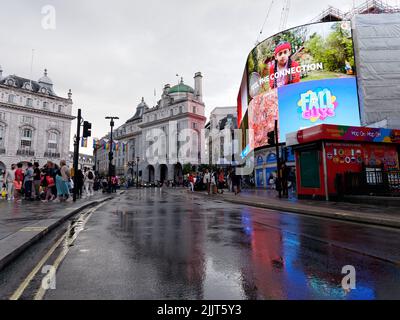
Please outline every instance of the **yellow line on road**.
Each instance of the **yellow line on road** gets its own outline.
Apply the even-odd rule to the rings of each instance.
[[[39,271],[54,252],[62,242],[63,240],[67,240],[70,230],[68,229],[61,237],[50,249],[31,272],[9,299],[10,300],[18,300],[34,278]],[[69,246],[65,247],[57,258],[52,266],[55,268],[55,272],[57,272],[57,269],[67,254],[69,250]],[[104,202],[91,209],[86,212],[86,218],[83,223],[81,231],[91,216],[91,214],[107,203]],[[34,300],[42,300],[47,290],[42,287],[42,284],[38,291],[35,295]],[[71,242],[75,240],[78,234],[76,233],[73,238]]]
[[[21,284],[18,288],[13,294],[10,298],[10,300],[18,300],[26,289],[32,280],[39,271],[61,243],[66,237],[69,231],[67,231],[51,248],[47,253],[39,262],[36,266]]]
[[[18,231],[21,232],[39,232],[43,231],[47,229],[46,227],[26,227]]]

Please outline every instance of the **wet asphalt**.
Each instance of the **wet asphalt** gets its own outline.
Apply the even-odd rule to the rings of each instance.
[[[189,299],[223,300],[262,299],[400,299],[400,230],[352,223],[236,205],[221,201],[216,197],[209,198],[198,194],[190,194],[179,189],[144,189],[130,191],[107,203],[93,214],[58,270],[56,277],[56,289],[47,292],[44,299],[76,299],[80,300],[97,299]],[[356,271],[356,289],[346,292],[342,287],[342,268],[347,265],[354,266]]]

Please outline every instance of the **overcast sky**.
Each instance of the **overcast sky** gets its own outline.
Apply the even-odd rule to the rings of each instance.
[[[185,83],[193,87],[194,72],[201,71],[203,75],[204,98],[207,117],[212,109],[218,106],[234,106],[247,55],[254,45],[272,0],[145,0],[116,0],[112,1],[98,0],[20,0],[10,1],[0,0],[1,7],[0,24],[0,64],[4,69],[3,75],[14,74],[30,78],[31,50],[35,50],[32,78],[36,80],[42,76],[44,67],[48,69],[48,75],[53,80],[56,93],[66,98],[68,90],[72,88],[75,114],[78,107],[82,109],[84,118],[93,123],[93,136],[100,137],[107,133],[109,123],[103,118],[107,115],[115,115],[121,118],[116,124],[120,125],[133,115],[142,96],[151,107],[159,98],[165,83],[175,84],[179,81],[175,74],[183,75]],[[353,7],[353,0],[292,0],[287,27],[307,23],[331,4],[345,11]],[[283,0],[275,0],[260,40],[278,32]],[[46,30],[42,26],[42,8],[47,5],[54,6],[56,14],[56,29]],[[386,1],[396,6],[399,0]],[[89,148],[82,152],[91,153]],[[156,88],[157,99],[153,96]],[[364,1],[356,0],[356,5]],[[76,131],[76,123],[71,130]]]

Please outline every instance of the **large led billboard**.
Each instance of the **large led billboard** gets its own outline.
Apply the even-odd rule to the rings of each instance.
[[[250,138],[250,150],[268,145],[267,133],[273,130],[275,119],[279,124],[279,138],[281,142],[285,141],[286,134],[295,131],[319,124],[336,124],[354,126],[360,126],[359,103],[358,98],[351,24],[349,21],[310,24],[287,30],[265,40],[256,46],[249,54],[238,98],[238,121],[241,129],[252,129],[254,134]]]

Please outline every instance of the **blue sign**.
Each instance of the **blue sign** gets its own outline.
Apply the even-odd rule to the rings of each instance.
[[[279,120],[280,142],[286,141],[286,134],[317,125],[322,124],[334,124],[352,126],[360,126],[360,118],[356,79],[355,77],[342,78],[304,82],[278,88],[279,114]]]

